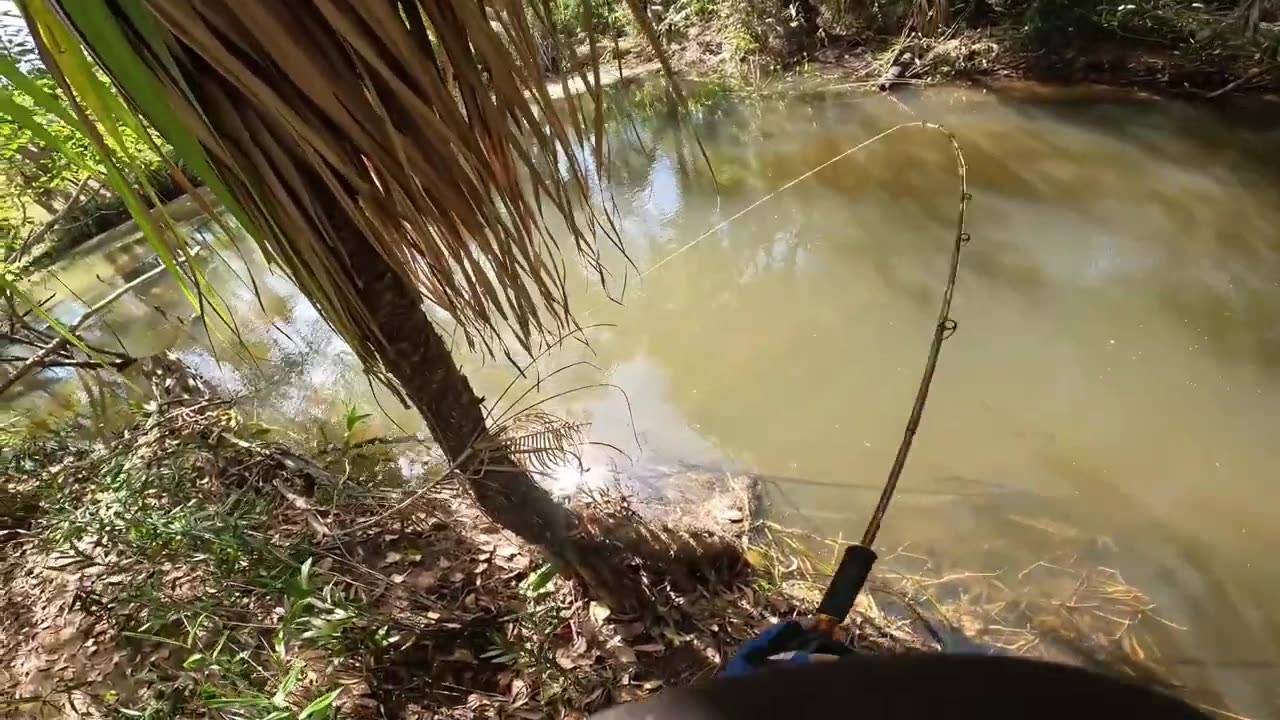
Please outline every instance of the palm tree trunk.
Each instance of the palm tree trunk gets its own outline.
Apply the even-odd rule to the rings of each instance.
[[[639,612],[647,597],[631,569],[625,566],[615,544],[583,530],[581,518],[573,510],[558,502],[505,452],[490,450],[478,455],[472,448],[487,430],[482,403],[455,362],[447,344],[422,307],[421,295],[373,249],[354,243],[346,248],[355,282],[365,290],[375,323],[385,345],[379,352],[388,372],[397,380],[408,399],[425,419],[431,434],[468,485],[480,507],[497,523],[526,541],[546,549],[571,576],[581,580],[593,594],[621,613]]]

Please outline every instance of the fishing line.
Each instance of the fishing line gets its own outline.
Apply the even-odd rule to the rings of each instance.
[[[902,439],[877,504],[859,543],[848,545],[817,609],[817,631],[829,634],[847,617],[867,579],[877,556],[872,547],[899,482],[922,417],[943,342],[954,334],[957,325],[950,315],[961,250],[971,239],[965,228],[967,206],[971,198],[967,183],[967,163],[955,134],[941,125],[924,121],[916,121],[897,125],[848,149],[790,181],[707,231],[641,273],[641,277],[648,275],[708,237],[774,197],[829,166],[880,140],[903,129],[915,127],[941,132],[951,144],[956,160],[960,188],[959,207],[947,280],[925,367]]]
[[[806,172],[794,178],[776,190],[761,198],[729,218],[711,228],[698,237],[668,255],[640,274],[641,279],[648,275],[707,238],[774,197],[829,166],[900,130],[911,127],[931,127],[931,124],[923,122],[911,122],[897,125],[857,145],[846,150]]]

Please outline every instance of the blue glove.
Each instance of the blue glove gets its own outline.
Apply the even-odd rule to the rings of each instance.
[[[808,631],[800,621],[792,620],[771,626],[762,631],[759,635],[745,643],[729,661],[721,672],[720,676],[737,676],[753,672],[769,665],[784,664],[801,664],[809,662],[811,653],[800,651],[791,651],[787,648]],[[783,654],[786,657],[775,657]]]

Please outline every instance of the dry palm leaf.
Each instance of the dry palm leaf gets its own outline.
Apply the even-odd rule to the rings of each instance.
[[[572,467],[582,470],[582,463],[578,451],[584,442],[588,423],[567,420],[541,410],[532,410],[518,414],[510,421],[492,430],[486,438],[477,444],[478,449],[499,449],[525,467],[536,472],[549,473],[559,468]]]
[[[572,98],[560,111],[545,89],[539,38],[551,35],[546,0],[470,2],[420,0],[124,0],[21,0],[19,4],[55,74],[93,122],[110,125],[122,110],[85,76],[93,72],[64,62],[80,50],[67,47],[78,37],[131,105],[189,162],[273,261],[282,265],[366,364],[376,370],[380,342],[363,288],[353,279],[351,247],[375,251],[429,300],[457,320],[471,344],[509,336],[527,349],[546,333],[574,327],[558,251],[561,239],[602,274],[597,239],[619,243],[613,219],[595,205],[587,160],[599,162],[604,145],[598,74],[579,71],[598,108],[592,122]],[[546,230],[552,215],[568,229],[561,238]],[[635,19],[656,38],[643,11]]]

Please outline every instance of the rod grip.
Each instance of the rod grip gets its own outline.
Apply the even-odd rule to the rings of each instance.
[[[830,582],[818,608],[819,615],[831,617],[838,623],[843,621],[852,609],[858,595],[864,586],[877,557],[876,553],[869,547],[857,544],[851,544],[845,548],[840,562]]]

